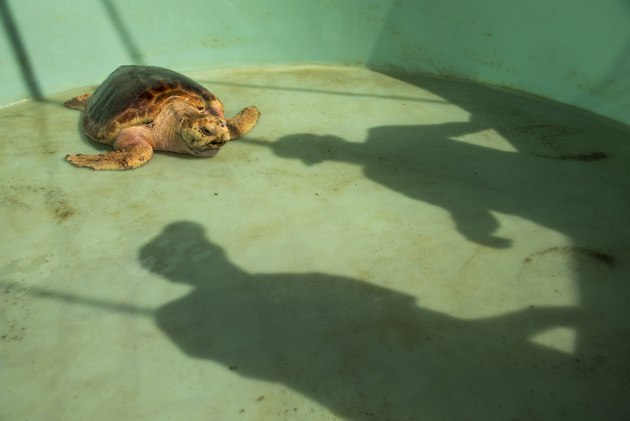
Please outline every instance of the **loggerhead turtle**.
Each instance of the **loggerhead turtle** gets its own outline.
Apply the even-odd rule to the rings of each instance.
[[[69,108],[84,111],[83,128],[86,135],[99,142],[112,145],[116,151],[95,155],[67,155],[66,159],[74,165],[99,170],[125,170],[139,167],[151,159],[154,150],[168,151],[208,157],[214,156],[225,143],[249,132],[256,124],[260,114],[255,106],[245,108],[233,118],[225,119],[223,103],[206,89],[188,77],[168,69],[151,66],[126,65],[118,68],[91,94],[80,95],[64,103]]]

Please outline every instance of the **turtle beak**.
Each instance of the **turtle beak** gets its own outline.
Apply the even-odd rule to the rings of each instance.
[[[224,130],[224,133],[223,140],[226,142],[231,140],[230,132],[228,128],[227,124],[225,120],[221,119],[220,127]]]

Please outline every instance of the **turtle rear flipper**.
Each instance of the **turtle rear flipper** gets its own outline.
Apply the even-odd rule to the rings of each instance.
[[[85,110],[87,102],[91,95],[92,94],[85,94],[73,98],[65,102],[64,105],[68,108],[83,111]]]

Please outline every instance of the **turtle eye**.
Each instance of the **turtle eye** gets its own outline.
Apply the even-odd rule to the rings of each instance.
[[[202,126],[200,129],[203,135],[208,136],[214,135],[215,132],[214,129],[209,129],[205,127]]]

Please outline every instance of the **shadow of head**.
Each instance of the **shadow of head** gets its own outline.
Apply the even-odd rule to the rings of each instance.
[[[203,283],[206,267],[215,266],[226,267],[227,261],[225,254],[222,248],[207,240],[205,230],[201,225],[191,222],[181,221],[168,224],[158,236],[141,248],[139,252],[139,259],[143,267],[149,271],[166,277],[172,281],[196,285]]]

